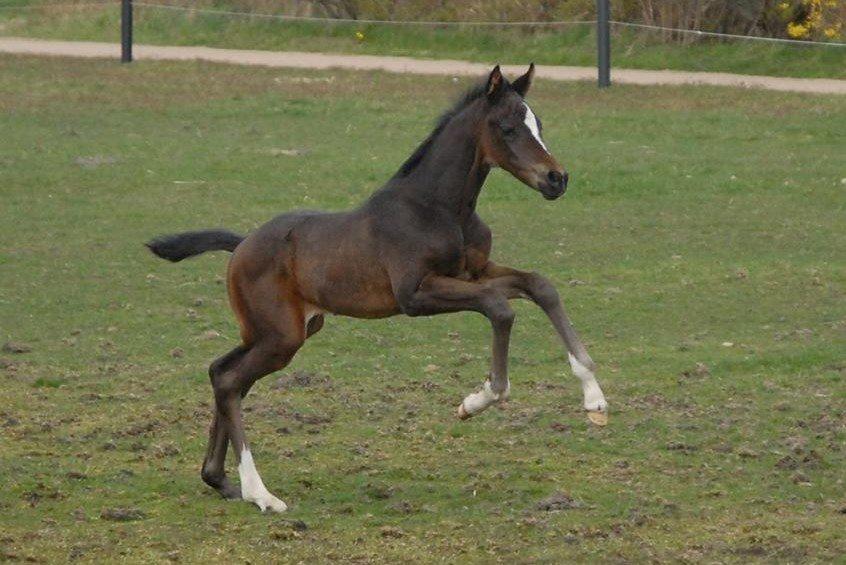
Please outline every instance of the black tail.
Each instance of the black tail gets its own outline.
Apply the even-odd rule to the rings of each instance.
[[[204,230],[158,237],[145,244],[155,255],[173,262],[177,262],[182,260],[208,251],[221,250],[232,252],[245,238],[225,230]]]

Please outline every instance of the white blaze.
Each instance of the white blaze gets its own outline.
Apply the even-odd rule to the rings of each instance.
[[[541,138],[537,119],[530,107],[525,102],[524,104],[526,111],[524,122],[529,129],[534,137],[545,151],[549,154],[549,151]]]

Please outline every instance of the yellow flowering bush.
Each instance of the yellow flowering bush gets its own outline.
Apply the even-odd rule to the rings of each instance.
[[[843,21],[846,16],[846,0],[800,0],[791,4],[787,2],[782,2],[777,6],[780,13],[787,19],[786,32],[789,37],[795,39],[824,39],[835,40],[840,39],[843,28]]]

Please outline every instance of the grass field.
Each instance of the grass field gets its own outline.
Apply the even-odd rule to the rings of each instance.
[[[135,40],[140,43],[175,45],[202,45],[248,49],[288,50],[408,56],[430,58],[453,58],[492,63],[527,63],[592,66],[596,64],[596,40],[592,25],[577,25],[548,29],[509,29],[458,27],[436,27],[288,22],[183,12],[139,6],[135,11]],[[623,68],[668,69],[699,71],[717,71],[780,76],[846,78],[846,47],[776,44],[744,40],[715,41],[705,40],[688,45],[665,42],[653,31],[641,32],[616,27],[612,42],[613,66]],[[0,34],[119,42],[119,6],[111,5],[106,8],[92,7],[72,9],[0,10]],[[243,10],[237,2],[215,3],[217,9]],[[26,0],[16,0],[15,5],[27,4]],[[364,33],[361,40],[356,38],[356,32]]]
[[[141,244],[155,234],[217,225],[246,232],[281,211],[297,208],[341,209],[354,206],[390,176],[464,84],[441,78],[364,73],[287,71],[182,63],[117,63],[1,56],[0,63],[0,225],[0,341],[30,352],[0,352],[0,560],[166,561],[541,562],[831,562],[846,553],[844,479],[846,424],[846,232],[844,222],[846,99],[731,89],[620,86],[600,93],[592,85],[537,82],[532,98],[549,145],[573,175],[568,196],[551,204],[500,171],[491,176],[478,208],[495,233],[494,260],[544,272],[556,283],[596,362],[611,409],[609,427],[591,427],[580,407],[581,391],[550,328],[538,309],[520,302],[512,347],[512,400],[464,424],[454,418],[455,405],[481,382],[487,370],[489,324],[476,314],[376,321],[330,318],[284,373],[261,380],[245,403],[248,432],[264,482],[292,507],[286,515],[262,515],[250,504],[221,501],[198,477],[212,400],[205,367],[236,343],[237,330],[224,298],[224,253],[174,265],[153,258]],[[558,491],[579,501],[578,507],[548,512],[537,504]]]

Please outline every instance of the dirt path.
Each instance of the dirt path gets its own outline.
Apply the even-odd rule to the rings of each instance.
[[[480,75],[488,70],[489,65],[455,60],[430,60],[401,57],[223,49],[203,47],[135,45],[134,50],[135,58],[143,60],[189,60],[200,59],[214,62],[275,67],[287,67],[317,69],[340,68],[363,70],[381,70],[390,72],[447,75]],[[828,94],[846,94],[846,80],[828,79],[806,79],[718,73],[652,70],[612,69],[612,82],[647,85],[660,84],[702,84]],[[45,40],[10,37],[0,37],[0,52],[10,53],[97,58],[119,58],[119,46],[111,43]],[[537,66],[537,75],[542,78],[557,80],[596,80],[596,70],[592,67],[546,66]],[[511,73],[523,72],[524,68],[506,66],[505,70]]]

